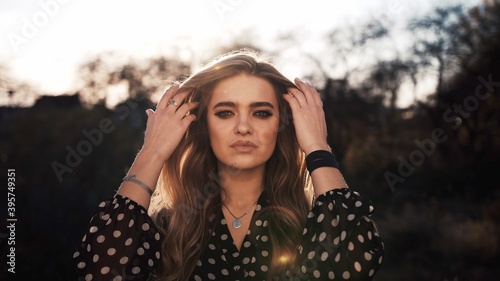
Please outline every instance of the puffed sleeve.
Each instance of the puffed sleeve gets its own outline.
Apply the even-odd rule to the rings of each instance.
[[[152,275],[160,260],[160,234],[146,210],[134,201],[116,194],[112,199],[102,202],[97,213],[91,219],[88,230],[77,247],[73,257],[75,264],[78,280],[104,280],[108,281],[133,280],[147,280]]]
[[[301,280],[371,280],[381,266],[384,249],[384,245],[379,235],[376,224],[371,218],[374,209],[370,201],[362,198],[359,193],[348,188],[332,189],[316,199],[308,216],[300,245],[298,246],[297,265],[293,274]]]

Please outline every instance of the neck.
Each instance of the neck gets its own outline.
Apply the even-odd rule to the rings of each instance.
[[[223,191],[221,195],[222,202],[230,206],[234,209],[247,209],[257,201],[263,190],[263,183],[264,167],[253,170],[230,170],[219,169],[219,173]]]

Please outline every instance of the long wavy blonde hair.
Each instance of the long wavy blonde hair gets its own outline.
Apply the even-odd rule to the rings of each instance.
[[[275,150],[266,164],[264,179],[264,185],[270,205],[269,219],[270,237],[273,248],[273,261],[270,272],[274,275],[281,274],[293,260],[293,252],[299,241],[310,206],[312,194],[311,182],[305,166],[305,156],[298,146],[289,105],[281,96],[288,92],[287,88],[296,86],[276,69],[271,63],[259,58],[255,51],[241,50],[228,53],[216,58],[204,67],[187,78],[180,86],[179,92],[189,92],[186,101],[197,101],[200,105],[191,113],[197,115],[197,121],[191,124],[182,141],[163,167],[158,184],[157,192],[151,201],[150,214],[163,235],[161,264],[157,272],[157,280],[188,280],[213,230],[215,220],[213,216],[221,206],[219,177],[216,158],[209,144],[207,120],[207,106],[214,88],[222,80],[241,74],[253,75],[265,79],[271,83],[277,96],[280,115],[279,129]]]

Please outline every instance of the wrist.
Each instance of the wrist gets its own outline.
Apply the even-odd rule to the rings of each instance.
[[[325,143],[326,144],[312,144],[306,147],[308,148],[304,149],[304,154],[305,152],[306,156],[310,154],[311,152],[321,150],[330,151],[330,152],[332,151],[329,145]]]
[[[143,147],[139,152],[136,157],[138,159],[147,159],[148,162],[156,164],[160,164],[163,165],[163,163],[169,158],[164,156],[156,150]]]
[[[315,150],[306,156],[306,160],[307,170],[311,173],[318,168],[325,167],[331,167],[340,170],[340,165],[339,163],[333,154],[330,150]]]

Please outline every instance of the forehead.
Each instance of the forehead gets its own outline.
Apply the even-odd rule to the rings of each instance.
[[[265,79],[255,76],[245,74],[241,74],[236,76],[220,81],[216,86],[211,97],[209,104],[214,104],[223,101],[231,101],[237,104],[247,104],[258,101],[266,101],[271,103],[276,106],[277,104],[277,98],[273,87],[271,83]]]

